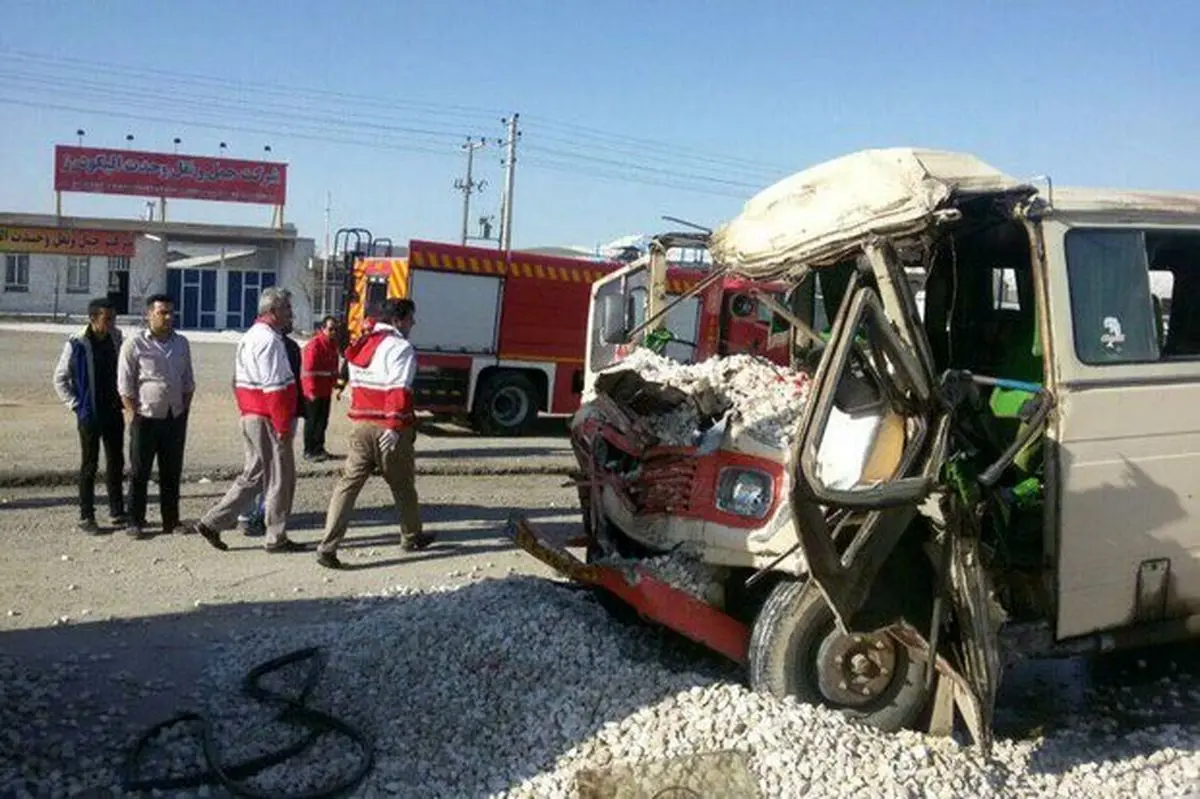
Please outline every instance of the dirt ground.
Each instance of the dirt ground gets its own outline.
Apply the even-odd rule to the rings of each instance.
[[[165,535],[137,542],[114,530],[93,538],[76,533],[78,442],[72,417],[53,395],[51,372],[65,336],[61,333],[0,329],[0,528],[7,555],[0,563],[0,654],[35,672],[85,660],[92,675],[77,692],[126,709],[129,719],[150,723],[175,710],[181,692],[208,659],[210,648],[240,628],[311,620],[346,609],[328,600],[374,593],[395,586],[453,585],[515,573],[552,576],[549,570],[512,546],[502,531],[511,513],[523,513],[553,534],[572,535],[579,519],[574,490],[560,486],[572,460],[562,420],[546,419],[534,437],[490,440],[452,426],[426,427],[418,440],[418,486],[426,529],[438,533],[438,543],[421,553],[405,553],[399,548],[398,519],[383,481],[374,478],[362,492],[341,557],[348,568],[334,573],[317,566],[314,552],[274,555],[263,552],[261,539],[226,531],[230,552],[217,552],[196,536]],[[243,457],[230,384],[233,342],[192,342],[198,388],[188,438],[182,505],[184,519],[196,518],[223,494]],[[338,464],[300,465],[290,537],[312,546],[319,539]],[[348,428],[343,405],[335,407],[327,444],[336,455]],[[148,519],[153,529],[158,521],[157,495],[152,484]],[[98,507],[104,509],[102,479],[98,486]]]

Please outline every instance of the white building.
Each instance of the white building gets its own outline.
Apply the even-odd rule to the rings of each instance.
[[[132,220],[81,218],[9,213],[0,215],[0,257],[4,267],[0,314],[43,316],[83,316],[92,297],[109,296],[121,315],[142,316],[146,296],[166,292],[174,299],[179,329],[243,330],[253,322],[260,290],[277,284],[293,292],[296,330],[307,331],[313,326],[310,268],[314,251],[314,240],[298,237],[294,227],[269,228]],[[132,237],[132,255],[106,255],[102,243],[90,247],[77,236],[73,246],[79,254],[53,254],[54,242],[37,241],[39,232],[54,235],[85,231],[91,234],[117,234],[125,241]]]

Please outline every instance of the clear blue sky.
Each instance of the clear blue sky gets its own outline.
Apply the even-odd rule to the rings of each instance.
[[[1200,4],[1179,1],[933,2],[869,0],[823,3],[609,0],[605,2],[314,2],[302,0],[60,2],[56,0],[5,0],[0,35],[0,211],[53,211],[52,148],[86,129],[85,145],[122,147],[131,132],[138,148],[170,150],[175,135],[183,139],[182,152],[216,155],[223,139],[232,157],[259,158],[266,142],[289,167],[288,219],[321,245],[326,191],[333,192],[333,226],[363,225],[379,236],[457,240],[462,198],[451,186],[466,164],[458,146],[466,135],[490,137],[491,145],[477,155],[476,176],[490,182],[473,204],[472,218],[499,208],[501,116],[516,110],[522,119],[514,208],[513,246],[590,245],[663,228],[662,213],[718,224],[758,190],[807,165],[864,147],[910,145],[966,150],[1018,177],[1050,173],[1057,183],[1200,190],[1200,68]],[[173,219],[267,224],[269,207],[173,201]],[[144,205],[139,198],[65,195],[66,214],[136,216]]]

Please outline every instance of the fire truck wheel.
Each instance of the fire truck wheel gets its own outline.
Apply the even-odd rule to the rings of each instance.
[[[776,586],[764,604],[753,626],[749,655],[750,682],[754,689],[779,697],[791,695],[802,702],[829,707],[889,733],[915,725],[928,702],[929,692],[924,688],[922,664],[910,657],[906,648],[884,632],[862,635],[843,635],[836,626],[834,616],[818,589],[804,591],[805,582],[790,580]]]
[[[474,425],[482,434],[496,436],[512,436],[526,434],[536,422],[539,406],[537,389],[526,376],[512,372],[499,372],[488,378],[478,392],[473,414]]]

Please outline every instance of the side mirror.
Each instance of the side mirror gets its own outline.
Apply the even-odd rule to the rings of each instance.
[[[600,316],[601,338],[605,344],[622,344],[627,343],[628,339],[626,324],[626,312],[624,298],[619,294],[610,294],[599,298],[600,302],[599,310]]]

